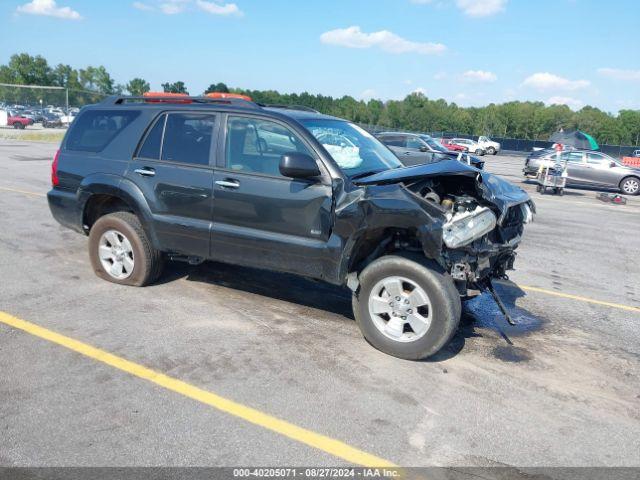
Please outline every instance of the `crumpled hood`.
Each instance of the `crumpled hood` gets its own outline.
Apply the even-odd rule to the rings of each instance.
[[[510,207],[527,202],[535,212],[535,207],[529,196],[524,190],[497,176],[480,170],[455,160],[446,160],[435,163],[419,165],[409,167],[392,169],[360,178],[353,182],[359,185],[379,185],[411,181],[442,176],[463,176],[476,178],[476,185],[483,199],[495,205],[501,211],[500,223]]]

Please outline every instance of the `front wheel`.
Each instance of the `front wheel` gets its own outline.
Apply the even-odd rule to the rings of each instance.
[[[134,214],[127,212],[115,212],[99,218],[91,228],[89,236],[89,251],[91,263],[96,275],[105,280],[123,285],[140,286],[146,285],[156,280],[162,271],[163,261],[162,254],[152,246],[139,220]]]
[[[477,149],[475,152],[475,154],[479,156],[483,156],[484,155],[484,151],[481,149]]]
[[[451,278],[435,263],[429,263],[423,258],[395,255],[390,255],[379,258],[367,266],[359,275],[360,285],[359,291],[353,295],[353,309],[356,320],[365,339],[376,348],[395,357],[414,360],[423,359],[433,355],[446,345],[456,331],[461,316],[461,304],[459,294]]]
[[[635,177],[628,177],[623,179],[620,185],[620,190],[624,193],[628,195],[638,195],[640,192],[640,179]]]
[[[21,122],[17,122],[13,124],[13,125],[15,129],[23,129],[25,128],[24,124],[20,123]]]

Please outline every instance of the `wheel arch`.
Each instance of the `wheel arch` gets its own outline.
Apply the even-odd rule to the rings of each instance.
[[[134,214],[139,218],[144,230],[156,248],[159,244],[153,224],[151,211],[145,197],[137,186],[128,180],[113,175],[97,174],[85,178],[80,186],[78,194],[81,216],[81,224],[84,232],[88,234],[93,224],[100,217],[115,211],[128,211]]]

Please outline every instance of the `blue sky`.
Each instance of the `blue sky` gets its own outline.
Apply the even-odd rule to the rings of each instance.
[[[21,52],[44,55],[51,64],[66,63],[78,68],[102,63],[121,84],[136,76],[146,78],[156,90],[162,82],[183,80],[192,93],[200,93],[211,83],[224,82],[234,87],[353,96],[357,98],[399,99],[416,89],[431,98],[442,98],[466,106],[517,100],[540,100],[549,103],[566,103],[575,109],[587,103],[615,113],[622,108],[640,109],[640,3],[636,0],[295,0],[109,0],[2,0],[0,7],[0,63],[6,63],[11,54]]]

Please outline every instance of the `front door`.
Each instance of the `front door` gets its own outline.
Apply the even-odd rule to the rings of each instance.
[[[575,184],[583,184],[588,183],[586,179],[586,173],[587,169],[584,160],[584,153],[577,151],[570,151],[561,153],[561,159],[562,163],[566,163],[567,182]],[[554,163],[556,158],[551,158]]]
[[[586,162],[587,170],[585,176],[586,181],[595,186],[605,186],[613,188],[617,188],[620,180],[620,174],[616,166],[612,167],[612,159],[600,153],[594,152],[586,152]]]
[[[210,233],[212,220],[213,168],[210,162],[217,116],[211,113],[186,113],[174,112],[160,115],[148,133],[126,173],[126,178],[135,183],[142,192],[150,207],[154,228],[162,250],[166,251],[207,258],[209,254]]]
[[[228,115],[226,122],[225,144],[223,152],[224,160],[219,161],[214,176],[214,199],[211,257],[226,262],[291,272],[314,277],[322,277],[323,261],[332,226],[332,188],[329,180],[323,178],[304,180],[283,177],[279,171],[280,156],[287,152],[305,153],[317,158],[310,147],[293,131],[281,123],[256,116]]]

